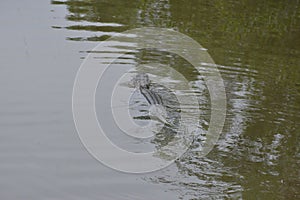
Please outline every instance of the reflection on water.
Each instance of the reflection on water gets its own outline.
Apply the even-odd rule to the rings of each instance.
[[[68,29],[66,40],[80,42],[95,41],[95,45],[116,33],[135,27],[152,26],[172,28],[190,36],[208,49],[223,77],[226,87],[228,102],[227,122],[217,146],[206,158],[199,159],[197,149],[201,141],[201,137],[184,157],[168,168],[153,174],[145,175],[145,180],[165,186],[169,192],[176,192],[181,199],[295,199],[300,198],[300,172],[299,167],[300,153],[299,149],[300,109],[300,2],[296,1],[222,1],[166,0],[162,1],[150,0],[136,0],[132,1],[114,0],[96,0],[88,1],[69,0],[65,1],[52,1],[55,16],[55,7],[62,6],[67,8],[65,24],[53,24],[54,29]],[[163,52],[142,50],[133,54],[129,54],[115,63],[118,68],[139,63],[150,63],[154,61],[169,65],[185,76],[199,93],[199,101],[203,120],[199,126],[204,130],[208,129],[210,111],[208,95],[202,76],[185,61],[177,56]],[[107,53],[108,58],[120,50],[116,47]],[[88,51],[79,48],[80,56],[85,56]]]

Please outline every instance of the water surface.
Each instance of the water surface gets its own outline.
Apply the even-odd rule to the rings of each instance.
[[[92,0],[68,1],[34,2],[12,1],[1,4],[1,58],[0,89],[2,93],[0,103],[0,146],[1,150],[0,177],[0,196],[4,199],[173,199],[300,199],[300,153],[299,149],[300,107],[300,1],[218,1],[174,0],[154,1]],[[163,170],[145,175],[131,175],[117,172],[105,167],[92,158],[84,148],[78,137],[73,123],[71,105],[72,86],[78,69],[82,61],[95,45],[116,33],[142,26],[170,28],[181,32],[191,37],[205,47],[214,60],[224,80],[227,98],[227,116],[224,129],[218,142],[211,153],[204,158],[199,158],[198,148],[201,142],[201,137],[184,156],[174,164]],[[208,129],[210,113],[209,96],[202,76],[188,62],[176,55],[154,50],[144,50],[120,59],[114,65],[114,69],[120,70],[138,63],[150,63],[154,61],[169,65],[184,75],[199,93],[200,108],[202,115],[200,127],[204,130]],[[115,141],[122,143],[121,138],[115,137]]]

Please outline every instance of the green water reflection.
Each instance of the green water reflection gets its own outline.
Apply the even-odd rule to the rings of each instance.
[[[164,185],[171,185],[182,199],[296,199],[300,198],[300,104],[300,1],[270,0],[210,1],[188,0],[135,0],[131,1],[117,0],[88,0],[77,1],[70,0],[66,1],[51,1],[54,6],[67,6],[66,26],[60,26],[53,24],[54,29],[65,29],[70,30],[70,35],[66,35],[67,40],[80,42],[101,41],[116,33],[132,28],[146,26],[151,26],[171,28],[179,31],[193,38],[206,48],[218,66],[225,82],[228,101],[228,108],[227,119],[223,133],[218,144],[210,154],[204,159],[197,159],[197,151],[192,149],[187,155],[178,162],[173,176],[162,173],[153,177],[149,176],[148,180]],[[172,60],[167,60],[193,83],[203,83],[200,76],[177,57]],[[147,62],[147,55],[142,59]]]

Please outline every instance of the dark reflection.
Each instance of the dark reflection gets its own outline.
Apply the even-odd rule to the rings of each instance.
[[[71,32],[66,38],[73,41],[101,41],[115,33],[131,28],[145,26],[153,26],[171,28],[188,35],[207,48],[217,65],[223,77],[226,87],[228,102],[227,119],[224,130],[218,144],[206,158],[201,159],[197,158],[197,148],[201,138],[194,144],[192,149],[174,166],[159,172],[154,176],[149,175],[146,179],[170,188],[170,192],[175,191],[183,199],[300,199],[300,172],[299,167],[300,153],[299,149],[300,107],[300,1],[273,0],[253,1],[225,1],[167,0],[163,1],[147,0],[74,1],[69,0],[64,2],[52,1],[58,7],[61,3],[68,8],[65,27],[59,27],[54,24],[52,28],[64,28]],[[195,89],[199,90],[204,97],[199,96],[200,107],[205,119],[201,127],[207,130],[209,115],[209,102],[206,98],[207,92],[201,75],[181,59],[173,55],[156,51],[154,55],[141,51],[127,59],[135,63],[150,62],[154,60],[171,65],[188,79]]]

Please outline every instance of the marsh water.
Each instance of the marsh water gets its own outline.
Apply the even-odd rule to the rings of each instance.
[[[175,0],[109,0],[21,1],[13,0],[0,3],[1,44],[0,75],[0,199],[7,199],[154,199],[300,199],[300,2],[280,0],[229,1]],[[78,137],[73,120],[72,111],[72,90],[77,71],[89,52],[100,42],[117,33],[138,27],[154,27],[167,28],[178,31],[194,39],[204,47],[213,59],[224,80],[227,99],[227,109],[225,125],[218,141],[211,152],[203,158],[199,158],[197,139],[185,155],[167,168],[147,174],[130,174],[118,172],[103,165],[92,157],[86,150]],[[207,130],[209,123],[210,106],[208,93],[203,77],[188,62],[176,55],[151,49],[147,51],[143,50],[120,59],[111,69],[111,77],[137,62],[146,63],[159,62],[170,66],[180,72],[199,93],[201,116],[201,129]],[[123,138],[118,136],[112,136],[113,140],[121,145]],[[101,94],[97,94],[96,98],[101,99]]]

